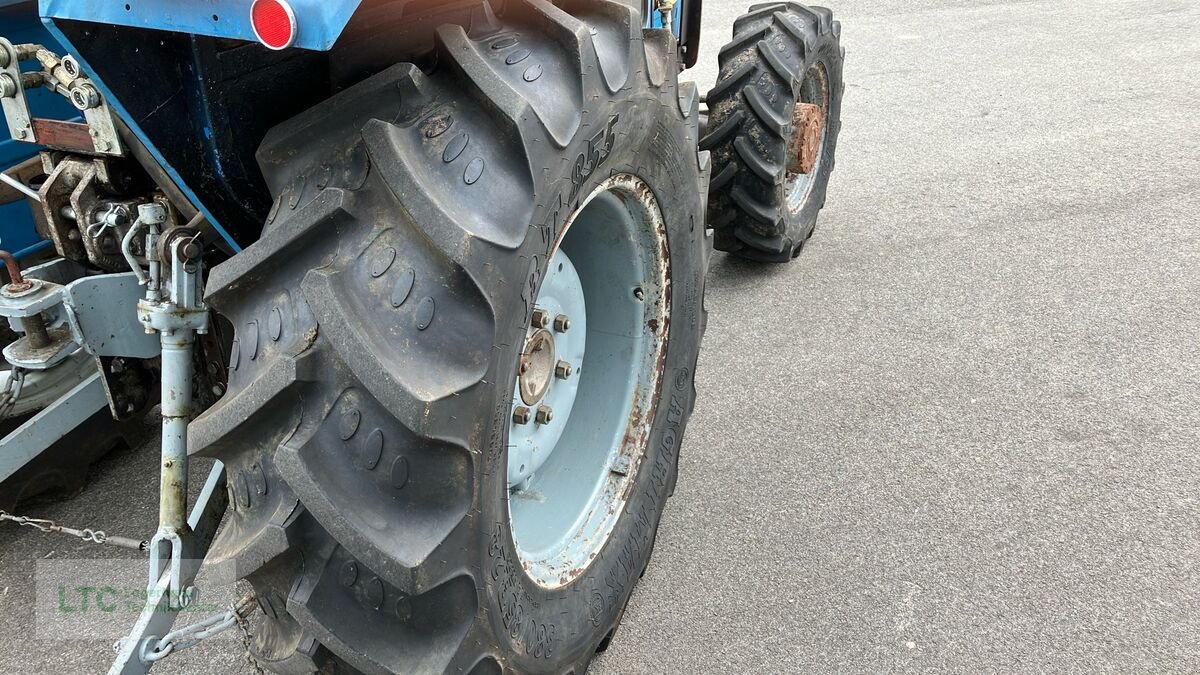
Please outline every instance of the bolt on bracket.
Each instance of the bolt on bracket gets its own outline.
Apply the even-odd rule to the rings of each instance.
[[[71,55],[61,58],[40,45],[32,44],[16,45],[0,36],[0,106],[11,136],[15,140],[110,156],[124,156],[124,150],[117,131],[114,114],[97,87],[82,73],[78,63]],[[65,97],[83,114],[86,124],[34,118],[25,95],[26,89],[45,87]],[[41,71],[22,73],[21,62],[35,60],[42,66]],[[80,147],[79,138],[85,131],[90,140],[90,147]]]

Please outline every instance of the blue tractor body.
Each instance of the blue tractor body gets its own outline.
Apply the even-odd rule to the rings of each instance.
[[[93,0],[41,0],[41,13],[47,20],[77,20],[124,27],[153,29],[211,37],[250,41],[257,41],[251,22],[250,3],[246,0],[138,0],[134,2],[97,2]],[[360,0],[344,0],[332,2],[324,0],[291,0],[290,5],[297,18],[298,30],[294,47],[322,51],[331,49],[360,5]]]
[[[248,9],[249,3],[244,0],[205,0],[201,2],[181,0],[140,0],[128,3],[87,0],[41,0],[41,14],[47,19],[79,20],[112,25],[161,30],[213,37],[252,41],[256,40]],[[331,49],[362,2],[358,0],[344,0],[340,2],[327,2],[323,0],[292,0],[290,4],[297,18],[298,30],[294,47],[322,51]],[[689,3],[698,4],[699,0],[681,0],[678,11],[674,13],[671,27],[676,36],[681,36]],[[664,28],[663,18],[655,9],[653,0],[643,2],[649,28]]]
[[[258,43],[251,21],[251,3],[245,0],[137,0],[129,3],[86,0],[41,0],[41,12],[48,29],[80,62],[148,155],[191,205],[206,218],[233,253],[254,242],[271,206],[253,155],[268,129],[399,60],[420,60],[437,22],[469,23],[483,0],[450,0],[439,4],[414,0],[291,1],[297,30],[293,48],[271,52]],[[691,65],[698,50],[700,0],[682,0],[673,12],[672,29],[681,41],[685,63]],[[649,27],[662,27],[663,19],[654,0],[646,0]]]

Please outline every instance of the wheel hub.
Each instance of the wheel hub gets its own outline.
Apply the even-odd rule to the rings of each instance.
[[[816,175],[820,173],[826,144],[830,97],[828,77],[823,65],[819,63],[805,73],[793,112],[792,125],[793,131],[788,143],[787,188],[789,210],[795,212],[803,208]]]
[[[538,329],[527,341],[520,362],[519,388],[522,400],[528,405],[535,405],[541,401],[549,388],[554,377],[557,362],[554,337],[552,333],[545,329]]]
[[[546,462],[554,451],[570,417],[579,385],[579,373],[585,355],[586,337],[586,312],[583,288],[575,267],[565,252],[559,251],[553,257],[532,313],[518,364],[518,373],[511,424],[508,469],[508,482],[510,489],[526,486],[531,478]]]
[[[813,103],[797,103],[793,117],[794,130],[790,143],[789,152],[790,162],[789,171],[793,174],[810,174],[816,165],[824,135],[825,115],[821,106]]]
[[[508,503],[514,543],[524,571],[537,584],[552,588],[565,585],[585,571],[608,539],[638,475],[664,363],[670,308],[669,254],[663,217],[653,191],[641,179],[621,173],[604,181],[570,218],[551,257],[536,297],[517,362],[507,448]]]

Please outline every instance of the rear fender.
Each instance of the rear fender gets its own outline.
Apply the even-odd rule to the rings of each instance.
[[[122,26],[170,31],[212,37],[257,41],[250,21],[250,0],[94,0],[40,0],[41,16],[51,20],[75,20]],[[361,3],[361,0],[288,0],[296,18],[297,34],[294,46],[311,50],[326,51],[332,47]]]

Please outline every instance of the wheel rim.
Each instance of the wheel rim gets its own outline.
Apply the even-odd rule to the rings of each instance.
[[[787,193],[789,209],[794,212],[802,209],[811,191],[815,179],[823,167],[828,127],[829,97],[828,77],[823,64],[819,62],[806,72],[793,114],[793,130],[788,149]]]
[[[629,175],[617,175],[597,188],[568,222],[553,253],[537,298],[519,362],[508,444],[509,514],[517,553],[528,576],[549,589],[567,584],[584,572],[609,538],[639,471],[645,439],[654,416],[669,323],[670,287],[666,235],[662,215],[654,194],[642,180]]]

